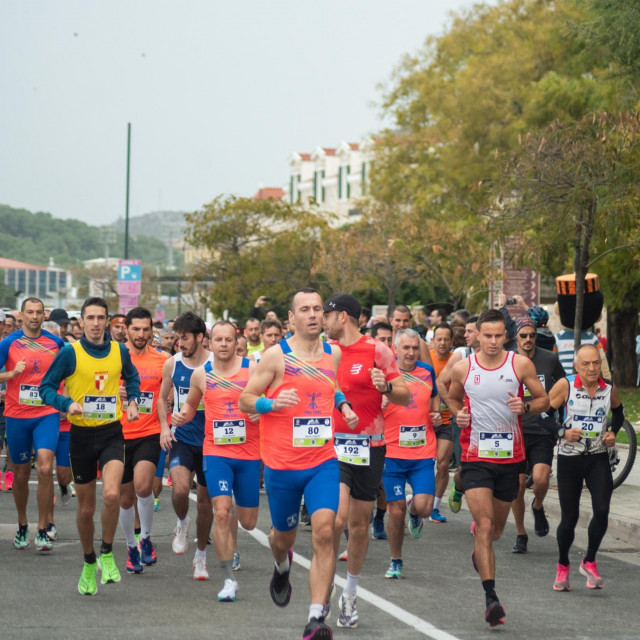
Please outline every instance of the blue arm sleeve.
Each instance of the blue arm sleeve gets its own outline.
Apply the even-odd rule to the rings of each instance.
[[[432,378],[434,385],[433,383],[432,394],[431,392],[432,397],[436,397],[438,395],[438,391],[436,381],[436,375],[435,370],[430,364],[426,363],[424,363],[425,367],[431,374]]]
[[[8,337],[0,341],[0,368],[4,367],[6,363],[8,356],[9,348],[12,340]]]
[[[138,372],[131,360],[129,350],[122,344],[120,344],[120,350],[122,362],[122,377],[124,381],[128,399],[139,401],[140,395],[140,380]]]
[[[44,403],[55,408],[61,412],[67,412],[68,408],[73,402],[73,400],[58,393],[58,391],[63,380],[71,375],[75,372],[76,364],[75,350],[69,346],[65,346],[59,351],[44,377],[41,383],[39,390],[40,396]]]

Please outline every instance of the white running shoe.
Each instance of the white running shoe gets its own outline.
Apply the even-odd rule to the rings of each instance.
[[[226,578],[222,590],[218,593],[217,597],[218,601],[223,602],[235,602],[238,588],[238,583],[234,580]]]
[[[190,521],[189,515],[187,516],[185,525],[181,525],[179,519],[174,530],[172,545],[173,552],[178,555],[184,554],[188,548],[188,532]]]
[[[200,581],[204,581],[209,580],[209,576],[206,563],[206,558],[194,557],[193,563],[194,571],[193,576],[193,580]]]

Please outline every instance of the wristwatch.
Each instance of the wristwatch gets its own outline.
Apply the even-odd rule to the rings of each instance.
[[[528,403],[524,403],[524,413],[529,413],[530,411],[530,403],[526,402]]]
[[[391,383],[387,381],[387,390],[380,392],[385,395],[390,393],[393,391],[393,387]]]
[[[560,439],[564,437],[566,430],[566,428],[564,427],[560,427],[557,432],[557,434]]]

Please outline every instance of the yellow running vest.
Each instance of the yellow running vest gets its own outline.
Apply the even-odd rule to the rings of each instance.
[[[82,405],[84,409],[83,415],[68,415],[69,420],[74,426],[93,427],[103,425],[120,420],[122,413],[119,391],[122,362],[119,343],[112,341],[110,351],[106,358],[95,358],[88,354],[79,341],[71,344],[76,353],[76,368],[74,373],[66,379],[67,390],[73,401]]]

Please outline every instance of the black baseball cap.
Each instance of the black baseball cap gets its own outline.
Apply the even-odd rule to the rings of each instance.
[[[323,311],[326,313],[333,311],[345,311],[350,316],[357,320],[360,318],[361,312],[361,306],[355,297],[350,294],[343,293],[332,296],[323,303]]]
[[[55,322],[59,325],[70,324],[70,319],[65,309],[57,308],[51,311],[49,316],[49,320]]]

